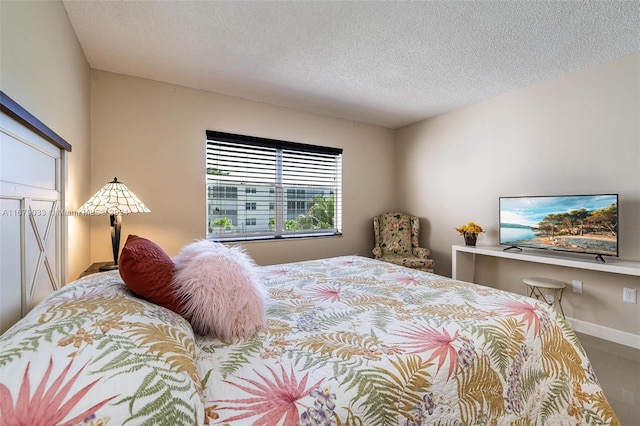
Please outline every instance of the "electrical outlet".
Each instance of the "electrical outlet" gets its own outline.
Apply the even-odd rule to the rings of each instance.
[[[623,302],[632,303],[634,304],[637,303],[637,298],[636,289],[634,288],[624,288],[623,291]]]
[[[572,289],[574,293],[577,293],[582,294],[583,290],[583,282],[579,280],[572,280]]]

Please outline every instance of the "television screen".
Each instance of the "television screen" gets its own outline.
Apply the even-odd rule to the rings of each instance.
[[[597,194],[589,195],[544,196],[499,197],[499,238],[500,244],[518,248],[532,248],[594,254],[602,261],[602,255],[618,256],[618,194]]]

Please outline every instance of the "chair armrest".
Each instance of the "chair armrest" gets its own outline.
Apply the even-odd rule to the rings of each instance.
[[[375,257],[375,259],[379,259],[382,255],[382,252],[380,247],[375,247],[372,251]]]
[[[418,247],[414,247],[412,250],[413,254],[418,257],[422,259],[427,259],[430,253],[430,250],[425,248]]]

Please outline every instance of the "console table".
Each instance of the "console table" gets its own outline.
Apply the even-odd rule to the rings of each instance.
[[[489,256],[538,263],[620,274],[640,277],[640,262],[606,257],[606,263],[597,262],[594,255],[590,257],[586,255],[577,255],[573,256],[560,252],[549,253],[544,251],[505,251],[503,246],[466,246],[452,245],[452,279],[459,279],[461,273],[468,277],[468,270],[470,265],[473,282],[475,277],[475,255]],[[471,262],[467,261],[469,253],[472,257]]]

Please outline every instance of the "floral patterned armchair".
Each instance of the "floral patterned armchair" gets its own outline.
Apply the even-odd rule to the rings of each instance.
[[[427,258],[430,253],[428,249],[419,247],[418,241],[420,228],[420,223],[419,218],[398,212],[389,212],[374,218],[375,247],[372,251],[376,259],[377,259],[427,272],[433,272],[434,266],[434,261]]]

